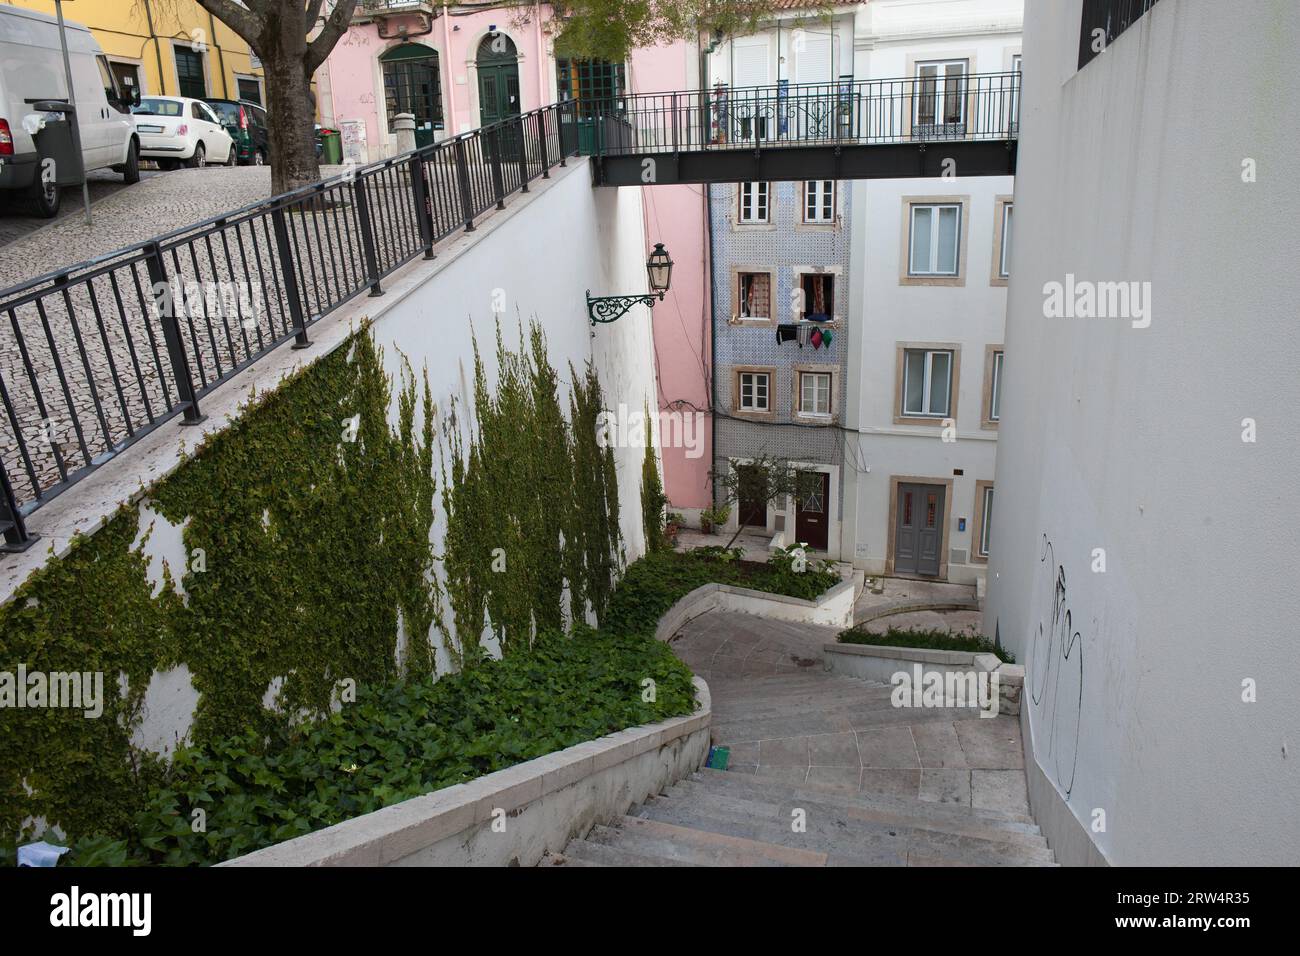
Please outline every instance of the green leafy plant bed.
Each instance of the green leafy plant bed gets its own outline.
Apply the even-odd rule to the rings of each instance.
[[[788,555],[781,551],[765,564],[740,559],[741,549],[700,548],[690,552],[661,552],[650,554],[629,566],[609,611],[604,625],[611,631],[652,633],[659,619],[679,599],[696,588],[711,583],[727,584],[812,600],[840,582],[840,576],[822,563],[809,562],[805,570],[796,571]]]
[[[690,714],[695,706],[690,671],[662,644],[639,634],[615,635],[583,628],[573,635],[546,635],[504,659],[431,681],[359,687],[358,701],[298,734],[277,733],[266,743],[256,732],[178,751],[164,782],[122,838],[95,836],[79,840],[59,865],[197,865],[217,862],[320,829],[403,800],[458,783],[625,728]],[[647,677],[654,682],[654,695],[647,694]]]
[[[1014,656],[1009,652],[986,637],[957,634],[949,631],[891,628],[884,634],[871,633],[855,628],[843,631],[838,636],[839,642],[856,644],[993,654],[1005,663],[1015,663]]]

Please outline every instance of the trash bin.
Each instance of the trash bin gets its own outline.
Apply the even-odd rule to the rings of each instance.
[[[321,144],[320,161],[327,165],[337,165],[342,163],[341,134],[336,130],[322,128],[319,133],[319,140]]]
[[[82,156],[75,142],[72,127],[74,108],[64,101],[46,100],[30,104],[37,115],[44,114],[41,118],[39,129],[32,133],[33,141],[40,159],[42,171],[46,160],[53,160],[53,171],[54,181],[59,187],[80,184],[83,178]]]

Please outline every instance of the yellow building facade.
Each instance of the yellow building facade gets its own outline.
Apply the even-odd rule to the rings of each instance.
[[[193,0],[62,0],[64,19],[89,27],[123,87],[138,87],[143,95],[181,95],[199,98],[247,99],[265,105],[266,91],[262,68],[244,39]],[[54,0],[3,0],[9,4],[55,15]]]

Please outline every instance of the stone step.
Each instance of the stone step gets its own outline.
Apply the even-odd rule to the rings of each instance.
[[[1011,829],[977,820],[932,812],[924,802],[917,801],[913,807],[904,809],[863,806],[849,801],[824,800],[820,793],[810,800],[805,794],[794,797],[771,793],[766,800],[755,794],[744,795],[728,792],[699,781],[687,779],[674,786],[668,796],[697,801],[704,805],[723,796],[735,797],[773,808],[775,815],[781,819],[789,819],[791,807],[798,806],[810,812],[838,813],[852,820],[888,827],[906,827],[1007,844],[1044,852],[1051,859],[1046,840],[1040,833]]]
[[[580,841],[572,841],[563,852],[556,854],[548,854],[536,865],[540,868],[578,867],[595,867],[607,865],[576,857],[567,855]]]
[[[904,827],[887,827],[813,811],[804,818],[805,831],[796,833],[792,827],[793,817],[767,816],[762,808],[738,800],[730,807],[706,806],[690,801],[676,801],[670,798],[643,812],[647,817],[680,826],[709,831],[827,854],[827,865],[906,866],[911,855],[928,860],[984,866],[1039,865],[1051,862],[1046,853],[1013,846]]]
[[[825,866],[826,854],[703,830],[679,826],[646,817],[628,816],[621,819],[619,828],[612,828],[614,835],[612,845],[650,857],[668,859],[684,864],[714,866],[777,867],[800,866]]]
[[[807,833],[793,833],[788,822],[780,822],[747,812],[702,806],[690,801],[669,797],[637,811],[637,815],[677,826],[825,854],[828,865],[905,866],[909,835],[901,830],[892,835],[851,829],[846,826],[829,828],[817,819],[810,820]]]
[[[689,778],[706,783],[712,788],[721,788],[742,796],[750,795],[768,799],[776,797],[782,800],[812,799],[828,803],[899,812],[921,812],[933,819],[973,820],[1013,832],[1039,834],[1038,828],[1031,818],[1022,814],[953,804],[923,801],[913,798],[831,788],[821,788],[809,783],[791,784],[776,780],[731,772],[702,768]]]
[[[703,814],[722,820],[749,819],[769,822],[789,830],[795,808],[804,810],[809,842],[795,844],[829,852],[847,840],[868,842],[871,846],[888,845],[901,836],[905,841],[904,851],[985,865],[1051,863],[1055,858],[1040,836],[1033,842],[1022,843],[976,835],[971,826],[958,826],[961,832],[945,829],[940,821],[926,820],[919,823],[900,814],[883,815],[851,807],[830,805],[812,800],[798,799],[780,802],[743,797],[679,784],[650,816],[674,822],[671,818],[678,813]],[[829,845],[817,841],[819,837],[830,837]]]
[[[618,840],[619,828],[611,826],[601,826],[593,829],[586,839],[572,841],[565,847],[564,854],[567,858],[589,865],[629,867],[674,867],[693,866],[697,864],[649,854],[620,845]]]

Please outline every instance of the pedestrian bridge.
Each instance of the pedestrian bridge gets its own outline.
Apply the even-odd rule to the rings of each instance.
[[[1015,173],[1020,72],[942,76],[735,88],[631,94],[595,103],[579,104],[579,143],[593,155],[595,183],[602,186],[792,180],[898,178],[950,175],[970,176],[1007,175]]]

